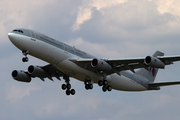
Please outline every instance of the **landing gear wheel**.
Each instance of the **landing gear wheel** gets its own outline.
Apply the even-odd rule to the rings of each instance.
[[[71,84],[67,84],[67,89],[71,89]]]
[[[89,89],[89,85],[87,83],[85,86],[86,91],[87,90]]]
[[[93,89],[93,85],[91,84],[87,85],[89,86],[89,89]]]
[[[108,83],[108,81],[107,80],[103,80],[103,84],[105,87]]]
[[[25,57],[27,63],[29,61],[28,57]]]
[[[71,89],[70,93],[72,94],[70,95],[75,95],[75,90],[73,89]]]
[[[109,84],[107,87],[108,92],[109,91],[113,90],[112,89],[112,88]]]
[[[64,90],[66,90],[67,86],[64,84],[60,87]]]
[[[101,80],[99,80],[98,83],[99,86],[102,86],[103,85],[103,81]]]
[[[28,62],[28,60],[29,60],[27,56],[29,53],[27,50],[23,50],[22,52],[25,57],[22,58],[23,63],[24,62]]]
[[[24,62],[28,62],[29,59],[27,57],[23,57],[22,60]]]
[[[105,86],[102,87],[103,92],[106,92],[107,91],[107,87]]]
[[[71,92],[68,88],[66,91],[66,95],[70,96],[69,95],[71,94]]]
[[[23,56],[22,61],[25,62],[26,62],[25,58]]]

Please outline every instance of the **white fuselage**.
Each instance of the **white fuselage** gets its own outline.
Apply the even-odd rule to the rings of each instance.
[[[83,82],[85,78],[89,78],[95,83],[96,83],[103,78],[100,74],[92,72],[81,67],[77,65],[73,62],[69,60],[70,58],[77,59],[82,59],[82,58],[65,50],[64,50],[52,45],[37,39],[27,36],[14,33],[9,33],[8,35],[12,43],[21,50],[28,50],[30,55],[31,55],[42,60],[47,62],[51,64],[59,70],[65,74],[69,76],[77,79]],[[142,91],[147,90],[147,86],[144,85],[148,85],[148,80],[134,73],[126,71],[122,71],[120,76],[119,75],[115,73],[107,76],[107,80],[110,85],[111,85],[113,89],[127,91]]]

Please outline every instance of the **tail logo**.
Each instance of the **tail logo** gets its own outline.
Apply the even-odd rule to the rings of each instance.
[[[151,68],[149,69],[152,73],[153,77],[155,77],[157,72],[158,71],[154,68],[149,67]]]

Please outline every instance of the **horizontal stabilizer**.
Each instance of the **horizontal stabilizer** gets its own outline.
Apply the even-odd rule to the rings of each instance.
[[[165,86],[176,85],[180,84],[180,81],[176,81],[178,82],[169,82],[155,83],[149,83],[148,85],[151,87],[156,87]]]

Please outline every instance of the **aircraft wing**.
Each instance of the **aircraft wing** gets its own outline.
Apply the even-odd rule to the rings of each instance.
[[[107,75],[115,73],[119,74],[120,71],[127,70],[132,70],[130,71],[134,72],[134,69],[142,68],[146,68],[147,70],[148,66],[144,64],[144,59],[146,58],[116,58],[110,59],[102,58],[104,59],[100,59],[103,60],[112,65],[113,65],[113,69],[110,71],[106,71],[106,73]],[[79,66],[88,70],[93,71],[91,72],[96,72],[97,70],[97,69],[92,67],[91,64],[91,63],[93,59],[93,58],[91,59],[68,59],[71,61],[75,63]]]
[[[121,71],[124,70],[129,70],[133,71],[131,70],[139,68],[143,68],[148,69],[146,68],[151,67],[149,65],[145,64],[145,60],[146,58],[144,57],[140,57],[142,58],[120,58],[122,59],[117,58],[113,58],[103,59],[107,62],[115,64],[116,68]],[[165,65],[169,65],[174,63],[172,62],[180,61],[180,56],[157,56],[158,59],[162,61]]]
[[[134,69],[143,68],[148,69],[148,67],[155,67],[150,65],[145,64],[145,59],[148,57],[140,57],[136,58],[105,58],[99,59],[104,61],[106,62],[110,65],[112,66],[112,70],[107,72],[106,70],[106,74],[110,74],[115,73],[119,74],[120,71],[128,70],[132,70],[130,71],[135,72]],[[71,61],[84,68],[95,72],[97,70],[93,68],[92,69],[91,63],[93,59],[94,58],[90,59],[92,58],[88,59],[84,59],[82,58],[80,59],[68,59]],[[180,56],[158,56],[153,58],[156,58],[165,65],[169,65],[176,61],[180,61]]]
[[[180,84],[180,81],[175,81],[177,82],[169,82],[155,83],[149,83],[148,85],[151,87],[156,87],[165,86],[176,85]]]
[[[29,75],[32,77],[38,77],[42,80],[44,81],[44,78],[48,78],[53,81],[52,77],[56,77],[59,81],[61,76],[62,78],[64,75],[64,74],[52,65],[50,64],[43,66],[30,66],[34,68],[33,69],[34,71],[32,71],[32,74],[31,74],[28,72],[25,73]],[[33,73],[36,70],[38,71],[38,75],[41,74],[39,75],[41,76],[37,76],[37,74],[33,74]],[[30,68],[29,66],[28,70]],[[42,69],[43,71],[44,72],[41,71]]]
[[[112,58],[104,59],[105,61],[113,65],[114,67],[115,72],[116,70],[120,72],[120,71],[127,70],[132,70],[130,71],[134,72],[134,69],[142,68],[146,68],[147,70],[148,66],[145,64],[144,63],[144,59],[146,59],[142,57],[140,58]]]
[[[157,58],[164,62],[165,64],[166,65],[173,64],[173,62],[180,61],[180,56],[158,56]]]
[[[106,60],[107,62],[111,62],[117,64],[126,64],[139,63],[143,64],[145,59],[145,57],[140,57],[142,58],[123,58],[121,59],[117,58],[113,58],[103,59]],[[157,56],[157,58],[161,60],[165,65],[173,64],[173,62],[180,61],[180,56]]]

